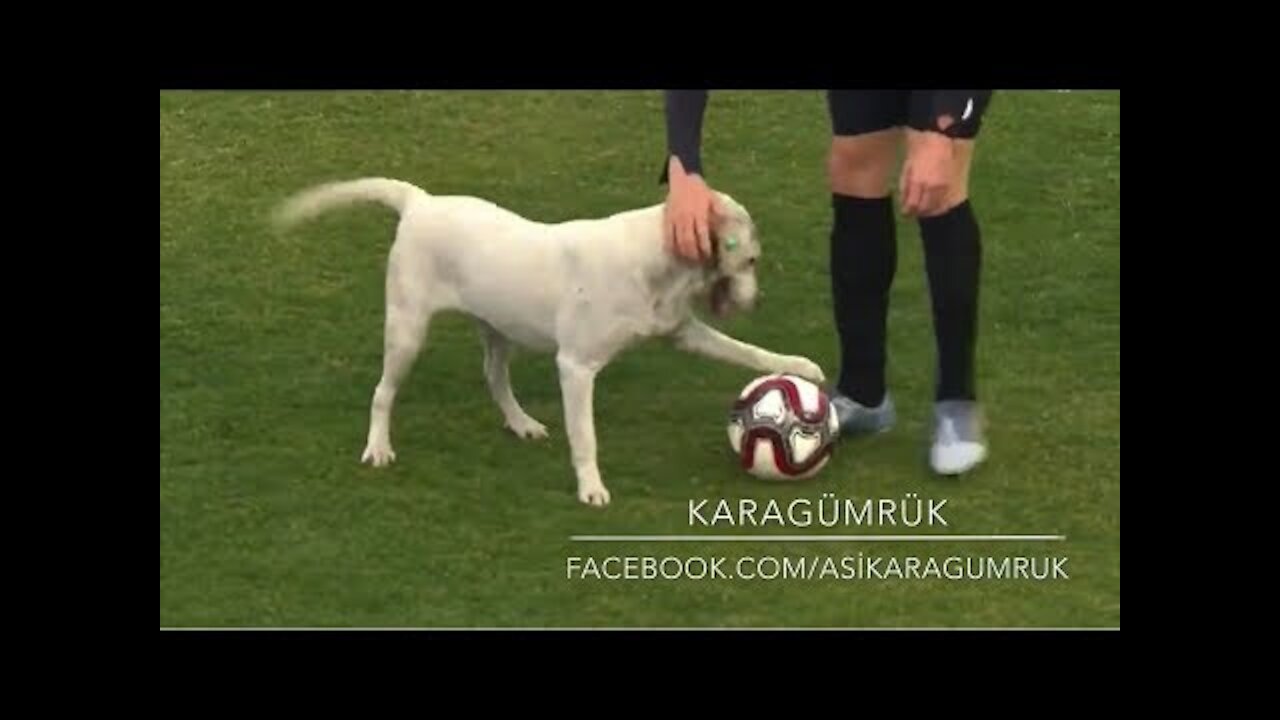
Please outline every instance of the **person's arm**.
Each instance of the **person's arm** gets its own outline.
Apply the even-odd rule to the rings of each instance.
[[[704,263],[712,257],[711,227],[714,214],[719,210],[717,200],[704,180],[700,151],[703,118],[709,95],[707,90],[671,90],[664,93],[667,147],[660,183],[669,185],[664,217],[664,237],[667,248],[686,260]],[[671,171],[673,165],[677,168],[673,178]]]
[[[663,163],[660,183],[667,183],[671,157],[676,157],[687,174],[702,176],[701,147],[702,125],[709,94],[708,90],[669,90],[664,92],[667,150],[667,155]]]
[[[994,90],[919,90],[913,91],[910,102],[911,115],[916,127],[935,131],[954,139],[973,139],[978,133],[982,119],[993,95]]]

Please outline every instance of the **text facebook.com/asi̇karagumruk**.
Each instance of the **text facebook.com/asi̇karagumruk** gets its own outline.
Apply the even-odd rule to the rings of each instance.
[[[840,554],[789,554],[739,555],[574,554],[566,557],[565,574],[570,580],[733,580],[756,581],[797,580],[878,581],[911,580],[978,581],[1041,581],[1070,579],[1067,556],[1047,554],[968,554],[952,552],[904,555],[863,551]],[[696,499],[688,502],[688,526],[701,528],[778,526],[796,528],[848,526],[948,527],[943,511],[948,500],[923,499],[913,492],[900,499],[843,499],[824,492],[819,500],[796,499],[784,504],[774,499],[759,503],[751,499],[726,500]],[[917,537],[855,536],[849,540],[932,540],[937,541],[1055,539],[1059,536],[960,536],[943,534]],[[795,536],[784,538],[759,537],[755,540],[820,540],[825,538]],[[748,540],[752,537],[712,538],[705,539]],[[697,540],[697,537],[685,537],[661,539]]]
[[[683,557],[672,555],[575,555],[566,557],[566,577],[571,580],[630,581],[718,580],[734,581],[882,581],[907,580],[984,581],[1044,581],[1069,579],[1067,556],[987,555],[959,556],[890,556],[860,552],[846,555],[747,555],[742,556],[698,555]]]

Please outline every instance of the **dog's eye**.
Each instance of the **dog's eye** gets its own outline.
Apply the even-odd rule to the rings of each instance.
[[[750,257],[747,262],[748,266],[750,266],[754,267],[757,263],[757,258],[755,257]]]

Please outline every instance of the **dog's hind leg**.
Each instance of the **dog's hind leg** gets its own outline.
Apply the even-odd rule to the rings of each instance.
[[[360,460],[380,468],[395,460],[396,456],[390,441],[390,426],[392,411],[397,393],[419,353],[427,334],[430,318],[436,310],[424,296],[424,287],[400,276],[394,269],[388,275],[386,287],[387,298],[384,337],[384,361],[383,372],[372,399],[367,445]]]
[[[504,416],[505,426],[521,438],[532,439],[546,438],[548,434],[544,425],[526,413],[514,396],[509,374],[509,361],[511,353],[511,345],[505,336],[483,321],[477,321],[484,345],[484,374],[492,397]]]

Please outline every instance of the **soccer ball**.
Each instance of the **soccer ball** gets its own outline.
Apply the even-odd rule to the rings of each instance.
[[[828,463],[839,435],[839,423],[828,397],[821,387],[800,377],[784,374],[772,374],[756,378],[743,389],[734,403],[728,423],[728,434],[731,447],[748,473],[761,479],[786,481],[812,478]]]

